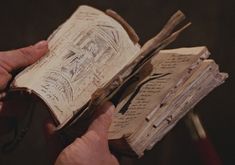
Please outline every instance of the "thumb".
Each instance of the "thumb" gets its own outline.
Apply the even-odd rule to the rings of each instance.
[[[47,41],[41,41],[39,42],[33,46],[31,46],[15,50],[10,51],[0,52],[0,91],[5,89],[5,88],[12,77],[10,73],[11,72],[14,70],[24,67],[25,67],[35,62],[36,61],[45,54],[48,50],[48,45]]]
[[[29,46],[27,47],[14,50],[2,52],[0,52],[0,66],[4,69],[9,73],[19,68],[28,66],[29,65],[34,63],[48,51],[48,45],[47,41],[41,41],[36,44],[32,46]]]
[[[112,116],[115,110],[115,109],[114,105],[110,102],[106,102],[106,103],[96,110],[97,111],[95,115],[96,117],[92,122],[88,129],[88,133],[90,131],[94,131],[100,136],[104,138],[107,138],[108,134],[108,130],[111,124],[112,120]]]

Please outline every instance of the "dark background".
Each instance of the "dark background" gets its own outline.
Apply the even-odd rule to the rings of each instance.
[[[142,44],[159,31],[162,26],[173,13],[179,9],[184,12],[189,20],[194,24],[185,32],[172,44],[168,48],[195,46],[206,45],[212,54],[211,57],[219,64],[222,71],[228,72],[230,76],[226,83],[215,90],[199,103],[195,109],[201,117],[203,124],[224,164],[235,164],[235,153],[234,149],[235,145],[235,112],[234,103],[235,101],[234,90],[235,78],[234,80],[235,66],[234,62],[235,58],[235,21],[235,0],[148,0],[118,0],[99,0],[95,1],[89,0],[19,0],[21,1],[11,0],[6,1],[0,0],[0,50],[7,50],[21,47],[33,44],[42,39],[46,39],[53,30],[70,16],[80,4],[85,4],[90,5],[103,10],[110,8],[116,11],[129,22],[140,36]],[[189,165],[197,165],[202,164],[193,145],[187,129],[182,120],[163,140],[150,151],[145,153],[145,156],[139,160],[124,160],[134,164],[149,164],[170,165],[174,164]],[[6,165],[21,164],[26,164],[44,165],[48,164],[45,148],[45,141],[42,135],[42,129],[41,124],[46,115],[39,112],[34,113],[34,120],[31,129],[17,149],[12,153],[0,156],[0,164]]]

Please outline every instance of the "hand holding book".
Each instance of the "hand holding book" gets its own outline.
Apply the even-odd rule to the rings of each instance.
[[[35,45],[19,49],[8,51],[0,52],[0,119],[1,133],[8,131],[8,126],[12,125],[7,117],[18,116],[24,112],[20,111],[16,111],[16,107],[23,110],[25,108],[19,108],[24,106],[19,104],[20,100],[15,100],[15,102],[4,102],[4,98],[6,94],[9,83],[11,81],[12,77],[12,73],[18,69],[24,68],[33,63],[43,56],[48,50],[48,46],[46,41],[42,41],[35,44]],[[15,105],[19,105],[18,107]]]
[[[108,145],[108,130],[111,123],[112,117],[113,112],[114,114],[114,107],[111,103],[107,103],[102,106],[96,115],[95,119],[91,124],[87,132],[80,138],[78,138],[61,152],[56,161],[55,165],[62,165],[74,163],[75,164],[99,164],[106,165],[112,164],[114,165],[119,163],[114,156],[110,153]],[[14,100],[10,100],[10,103],[6,102],[3,102],[5,97],[6,88],[12,76],[11,75],[12,71],[20,68],[25,67],[35,62],[41,57],[48,51],[47,43],[46,41],[42,41],[37,44],[33,46],[5,52],[0,52],[0,83],[1,95],[0,102],[1,100],[0,115],[0,136],[5,133],[9,131],[9,125],[12,125],[11,120],[8,119],[11,117],[20,116],[26,109],[23,99]],[[51,125],[46,132],[50,137],[54,133]],[[55,146],[59,146],[58,142]],[[27,102],[31,100],[26,100]],[[50,132],[51,134],[48,134]],[[99,150],[99,152],[96,151]]]
[[[7,86],[12,77],[12,72],[18,69],[27,67],[28,66],[32,64],[40,58],[47,53],[48,49],[48,45],[47,41],[41,41],[36,44],[32,46],[30,46],[23,48],[10,51],[8,51],[0,52],[0,69],[1,73],[0,82],[0,92],[3,92]]]
[[[57,125],[57,130],[68,137],[72,141],[79,136],[76,127],[86,132],[91,114],[95,112],[97,107],[106,101],[111,100],[115,102],[117,106],[113,121],[109,130],[108,137],[110,144],[119,151],[130,155],[143,156],[145,149],[149,150],[193,107],[212,90],[224,82],[228,75],[219,71],[218,66],[213,60],[207,59],[210,53],[205,46],[167,50],[160,51],[177,38],[177,37],[189,24],[183,25],[182,28],[177,29],[185,17],[183,13],[179,11],[172,16],[160,32],[141,47],[138,43],[138,37],[132,28],[116,13],[109,10],[105,13],[88,6],[80,6],[66,22],[56,29],[52,35],[48,38],[50,52],[36,63],[28,67],[23,71],[17,75],[11,85],[11,91],[32,96],[38,100],[36,105],[43,104],[45,109],[48,109]]]
[[[61,152],[56,160],[55,165],[59,165],[74,164],[74,165],[79,164],[90,165],[88,164],[105,165],[117,165],[119,164],[117,160],[114,155],[113,156],[109,150],[108,139],[108,130],[110,125],[112,121],[112,116],[114,112],[114,107],[112,103],[106,102],[105,104],[98,108],[99,110],[100,111],[96,111],[95,117],[88,129],[86,133],[79,138],[76,139],[73,143],[68,146]]]

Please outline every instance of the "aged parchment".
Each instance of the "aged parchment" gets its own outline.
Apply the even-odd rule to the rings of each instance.
[[[139,46],[131,41],[128,35],[121,25],[116,21],[102,12],[93,8],[86,6],[81,6],[74,14],[49,37],[49,47],[50,51],[45,57],[35,64],[26,69],[26,70],[16,77],[14,85],[15,86],[25,87],[35,92],[45,101],[52,111],[59,123],[63,123],[71,118],[72,115],[79,110],[82,106],[88,102],[92,94],[97,88],[101,88],[128,63],[134,58],[139,50]]]
[[[120,137],[124,134],[132,134],[135,130],[146,118],[150,121],[151,116],[150,112],[155,113],[151,111],[153,111],[166,102],[169,96],[177,86],[185,79],[189,77],[188,69],[194,67],[201,58],[205,58],[209,55],[205,47],[199,47],[195,48],[187,48],[178,50],[178,49],[168,51],[164,50],[159,53],[151,62],[153,69],[149,76],[148,76],[143,80],[141,80],[132,92],[127,95],[117,106],[118,113],[116,113],[114,119],[110,128],[109,137],[110,139]],[[189,49],[192,51],[190,53]]]

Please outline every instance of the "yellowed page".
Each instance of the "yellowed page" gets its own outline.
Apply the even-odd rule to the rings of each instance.
[[[146,148],[151,149],[157,141],[161,140],[161,139],[184,115],[204,97],[212,90],[223,82],[227,78],[227,74],[220,73],[218,69],[218,65],[212,60],[204,60],[186,82],[178,89],[173,98],[168,101],[166,106],[165,106],[158,110],[164,112],[160,116],[156,113],[154,117],[151,121],[143,123],[145,129],[140,129],[143,133],[139,131],[135,132],[132,136],[133,136],[131,143],[132,147],[139,153],[143,154],[143,152]]]
[[[147,116],[153,111],[163,105],[166,101],[171,95],[178,86],[190,76],[189,70],[194,68],[200,60],[200,58],[208,57],[209,53],[205,47],[195,47],[193,48],[185,48],[169,50],[163,50],[155,57],[152,60],[153,69],[149,76],[139,82],[136,88],[121,101],[117,106],[117,112],[114,117],[112,124],[109,131],[109,138],[114,139],[122,137],[123,135],[127,136],[131,134],[145,121]]]
[[[136,56],[139,50],[139,46],[131,41],[128,35],[121,25],[113,19],[102,12],[93,8],[86,6],[81,6],[74,14],[49,37],[49,47],[50,51],[45,57],[35,64],[29,67],[17,76],[14,83],[14,87],[25,87],[32,90],[44,100],[50,108],[59,123],[63,123],[71,118],[82,106],[88,102],[93,92],[98,88],[102,87],[115,75]]]

